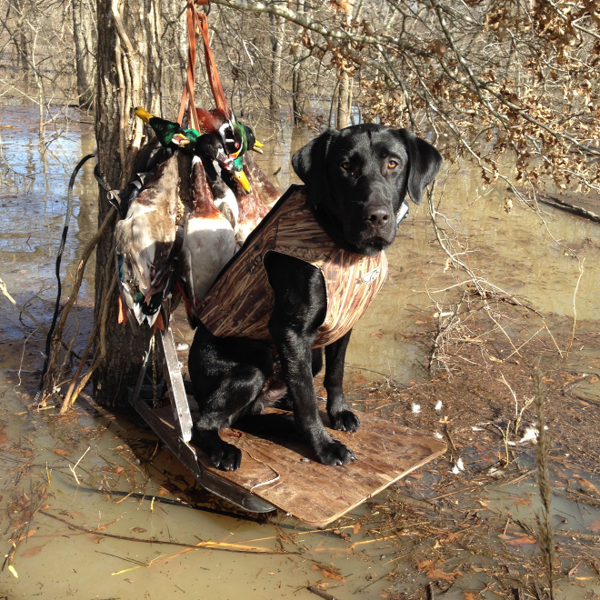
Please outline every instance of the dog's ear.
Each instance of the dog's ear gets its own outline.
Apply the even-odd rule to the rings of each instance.
[[[442,164],[442,157],[438,151],[430,144],[405,129],[399,129],[396,132],[404,143],[409,157],[408,192],[412,201],[417,204],[421,204],[423,191],[433,180],[437,174]]]
[[[328,186],[326,172],[325,161],[331,142],[338,133],[334,130],[326,130],[326,131],[295,152],[292,158],[292,165],[294,170],[303,183],[305,183],[312,193],[310,194],[317,204],[317,196],[321,197],[327,193]]]

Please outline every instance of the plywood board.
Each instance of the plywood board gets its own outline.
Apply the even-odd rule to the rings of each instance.
[[[346,466],[326,466],[316,462],[310,448],[298,439],[290,413],[268,408],[266,413],[236,424],[236,428],[223,430],[220,437],[242,450],[241,469],[231,472],[219,471],[197,450],[203,468],[234,485],[244,489],[313,526],[324,526],[380,492],[391,484],[444,453],[447,446],[440,440],[365,414],[360,414],[361,426],[358,432],[350,433],[328,430],[331,435],[351,448],[358,460]],[[325,413],[320,414],[327,427],[329,422]]]

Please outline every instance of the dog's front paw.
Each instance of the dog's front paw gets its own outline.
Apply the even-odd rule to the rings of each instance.
[[[230,471],[238,470],[240,468],[242,455],[240,450],[234,446],[223,442],[223,446],[221,449],[220,459],[218,463],[211,456],[211,460],[215,463],[215,467],[221,470]]]
[[[340,442],[336,440],[331,440],[331,442],[325,444],[315,450],[316,456],[320,462],[326,465],[342,465],[347,464],[356,460],[354,453],[350,449]]]
[[[360,421],[356,415],[351,410],[343,410],[337,413],[333,413],[329,414],[330,423],[332,428],[339,431],[355,432],[359,429]]]
[[[241,451],[234,446],[222,441],[216,432],[209,431],[203,432],[196,432],[192,441],[197,444],[210,459],[215,468],[226,471],[233,471],[239,469],[241,465]]]

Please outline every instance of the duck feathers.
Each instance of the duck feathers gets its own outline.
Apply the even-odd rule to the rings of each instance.
[[[194,157],[192,164],[192,188],[193,208],[185,224],[184,243],[184,251],[189,258],[184,263],[189,264],[188,273],[181,274],[187,282],[193,282],[194,301],[193,306],[205,296],[219,273],[235,253],[236,249],[234,230],[230,223],[217,208],[200,157]]]
[[[177,158],[173,155],[157,167],[153,176],[129,207],[126,218],[118,222],[115,231],[115,241],[118,279],[122,298],[128,310],[140,325],[146,320],[152,326],[157,317],[164,296],[173,281],[174,257],[177,252],[177,232],[176,219],[178,195],[178,181]]]

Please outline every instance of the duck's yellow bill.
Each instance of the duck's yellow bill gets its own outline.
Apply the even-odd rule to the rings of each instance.
[[[187,145],[191,142],[190,141],[185,135],[179,133],[174,135],[171,141],[176,145],[180,147]]]
[[[134,109],[134,113],[147,124],[149,124],[149,120],[154,117],[144,109],[141,107],[137,107]]]
[[[251,187],[247,178],[243,170],[241,171],[234,170],[234,175],[239,182],[243,189],[246,193],[250,193],[251,191]]]
[[[255,140],[254,147],[263,148],[264,146],[265,145],[259,142],[260,141]]]

